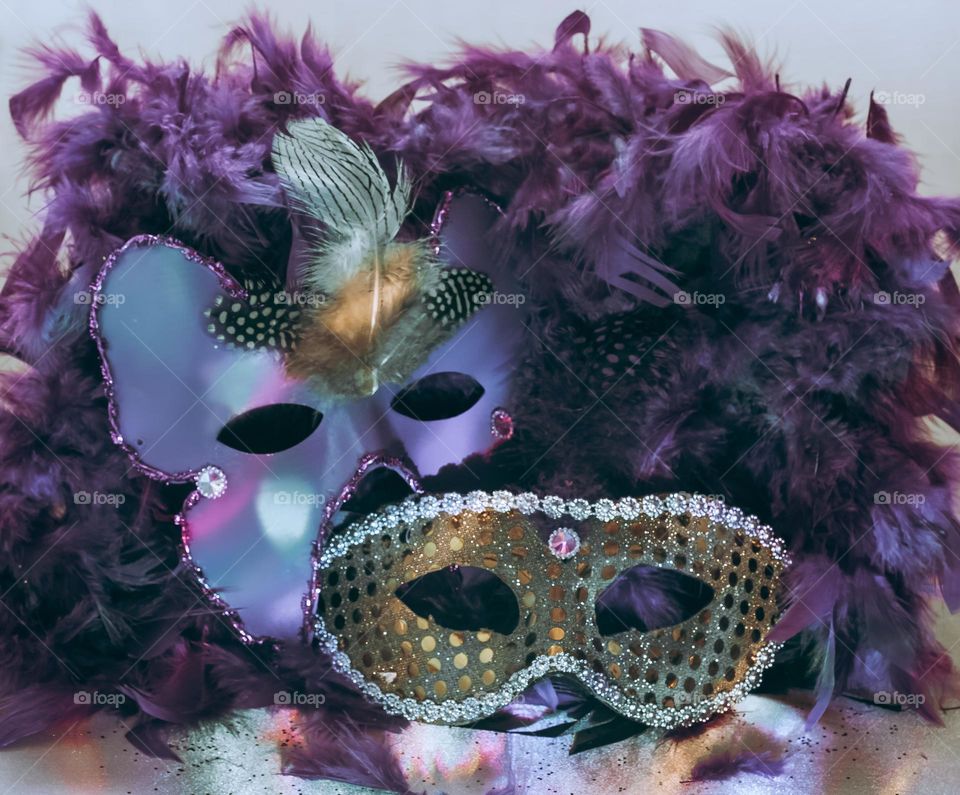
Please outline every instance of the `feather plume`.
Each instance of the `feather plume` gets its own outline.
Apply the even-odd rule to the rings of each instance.
[[[410,182],[400,164],[394,189],[368,144],[355,144],[346,134],[319,118],[290,123],[287,133],[276,134],[273,144],[273,164],[293,209],[322,222],[329,236],[317,249],[314,264],[307,272],[309,286],[322,293],[335,293],[365,266],[376,265],[378,250],[395,237],[410,208]]]
[[[426,241],[393,242],[410,207],[410,183],[401,164],[394,188],[368,145],[357,143],[320,118],[291,123],[287,133],[277,134],[273,146],[273,163],[292,208],[324,224],[326,239],[314,245],[304,272],[304,289],[314,294],[313,307],[300,324],[298,344],[287,353],[286,368],[295,377],[313,379],[325,392],[354,397],[373,394],[382,382],[402,382],[426,359],[430,352],[478,307],[477,294],[491,289],[489,282],[462,270],[441,284],[439,265]],[[442,306],[438,289],[456,283],[467,290],[449,290],[453,299]]]
[[[339,391],[349,394],[373,394],[379,383],[376,353],[384,337],[417,301],[422,271],[432,266],[424,261],[424,248],[416,244],[394,244],[386,247],[383,258],[378,252],[372,254],[377,266],[361,268],[342,284],[338,292],[309,314],[302,327],[299,345],[287,358],[287,370],[294,376],[304,378],[317,377],[328,385],[340,385]]]

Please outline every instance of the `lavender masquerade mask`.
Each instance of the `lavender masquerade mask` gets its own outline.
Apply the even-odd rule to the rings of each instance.
[[[245,293],[220,265],[173,241],[144,236],[132,239],[105,262],[95,284],[90,327],[100,349],[116,442],[124,446],[138,470],[168,483],[197,480],[198,488],[188,499],[181,518],[187,559],[248,641],[258,637],[286,638],[310,633],[314,592],[313,545],[362,476],[384,464],[399,472],[411,490],[419,491],[419,478],[492,445],[491,416],[506,400],[512,358],[523,316],[515,305],[490,303],[430,355],[405,383],[383,385],[374,395],[346,401],[325,395],[286,372],[276,351],[228,347],[209,333],[205,306],[245,300]],[[498,210],[478,196],[447,196],[435,219],[438,255],[445,264],[487,273],[498,292],[517,294],[504,268],[492,271],[486,234]]]

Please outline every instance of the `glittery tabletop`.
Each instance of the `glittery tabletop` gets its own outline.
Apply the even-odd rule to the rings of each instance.
[[[703,734],[678,744],[658,743],[655,737],[643,736],[568,757],[569,739],[536,737],[414,724],[392,741],[412,790],[431,793],[482,794],[499,787],[531,795],[595,793],[856,793],[954,793],[960,770],[960,711],[947,712],[943,728],[928,725],[911,711],[897,712],[842,698],[835,700],[818,726],[806,733],[802,725],[813,700],[809,693],[797,692],[785,697],[749,696],[728,719],[711,724]],[[279,746],[295,741],[289,712],[279,709],[243,711],[227,722],[213,723],[180,736],[172,745],[183,761],[179,763],[146,758],[124,740],[125,727],[108,714],[0,752],[0,793],[126,793],[276,795],[291,793],[363,793],[371,790],[328,781],[307,781],[280,774]],[[748,773],[727,781],[687,784],[694,764],[723,746],[744,747],[781,756],[784,772],[776,779]],[[939,636],[960,662],[960,617],[942,617]]]

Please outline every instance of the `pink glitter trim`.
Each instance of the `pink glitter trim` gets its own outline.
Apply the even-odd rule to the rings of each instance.
[[[480,198],[500,216],[504,215],[502,208],[495,202],[476,190],[466,187],[462,187],[455,190],[445,191],[430,224],[430,243],[435,255],[439,255],[441,248],[440,235],[449,215],[450,207],[454,199],[467,195],[473,195]]]
[[[194,479],[201,469],[213,463],[205,464],[193,470],[171,473],[154,468],[141,460],[138,451],[126,442],[120,429],[119,410],[116,401],[114,383],[99,324],[99,311],[104,302],[101,297],[104,281],[122,254],[134,248],[168,247],[179,251],[187,260],[203,265],[215,273],[223,289],[232,297],[246,299],[247,293],[229,274],[221,263],[199,253],[171,237],[152,235],[139,235],[132,238],[106,258],[91,286],[92,299],[89,321],[89,330],[98,351],[108,404],[108,415],[112,441],[123,449],[135,469],[150,478],[167,483],[183,483]]]
[[[313,627],[315,618],[314,611],[320,591],[319,582],[319,555],[332,529],[332,520],[342,506],[355,492],[357,487],[367,473],[375,469],[385,467],[391,469],[401,476],[414,493],[422,495],[423,489],[419,476],[403,460],[380,453],[363,455],[353,475],[343,487],[338,495],[325,503],[316,539],[311,550],[311,573],[308,583],[308,589],[303,598],[302,603],[304,621],[301,631],[301,636],[306,643],[312,640]]]

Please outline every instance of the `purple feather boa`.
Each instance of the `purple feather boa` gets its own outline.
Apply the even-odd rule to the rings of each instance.
[[[256,15],[227,34],[214,75],[194,71],[184,63],[136,62],[122,55],[95,14],[88,25],[92,55],[38,47],[39,80],[9,101],[14,123],[29,145],[34,187],[48,198],[42,231],[12,264],[0,301],[0,345],[31,365],[24,375],[3,375],[4,408],[0,416],[0,582],[6,608],[0,615],[0,742],[9,743],[79,712],[69,693],[81,688],[127,693],[137,746],[163,754],[163,727],[226,713],[230,708],[265,705],[280,687],[324,693],[325,707],[304,719],[305,745],[289,753],[288,772],[356,781],[399,791],[407,785],[375,733],[401,726],[365,702],[309,649],[244,648],[225,630],[179,568],[172,514],[183,495],[133,476],[108,437],[105,402],[83,307],[72,300],[108,252],[136,233],[170,233],[242,274],[284,273],[292,235],[269,164],[270,132],[306,109],[274,100],[278,91],[325,95],[322,112],[332,123],[386,155],[399,154],[420,180],[416,217],[428,218],[442,191],[468,184],[504,205],[503,248],[523,266],[530,291],[542,306],[511,405],[518,433],[489,460],[472,467],[487,487],[513,486],[593,497],[680,490],[719,494],[777,528],[797,558],[782,635],[806,632],[820,656],[835,631],[834,690],[923,692],[932,721],[941,695],[956,687],[950,659],[932,636],[927,605],[938,582],[953,607],[959,604],[960,532],[950,506],[958,459],[928,440],[918,420],[932,414],[958,429],[957,289],[945,265],[960,236],[960,200],[919,196],[915,158],[900,147],[881,107],[871,103],[865,129],[854,122],[843,91],[788,92],[750,48],[729,35],[723,41],[737,70],[731,89],[711,89],[726,73],[667,35],[646,30],[641,53],[589,44],[589,18],[576,13],[560,24],[552,51],[522,54],[468,47],[453,67],[411,66],[409,81],[376,107],[335,76],[330,55],[309,33],[299,42],[276,35],[267,17]],[[66,80],[76,77],[84,90],[124,95],[125,102],[93,107],[77,121],[47,118]],[[599,363],[599,335],[615,318],[631,329],[634,367],[611,378]],[[331,749],[330,725],[348,714],[357,758],[345,761]],[[670,593],[625,592],[636,615],[664,614]],[[71,495],[83,490],[125,495],[124,505],[77,511]],[[523,103],[476,103],[479,90],[523,96]],[[676,291],[724,299],[677,306]],[[787,681],[803,682],[804,659]],[[471,479],[454,468],[440,479]]]

